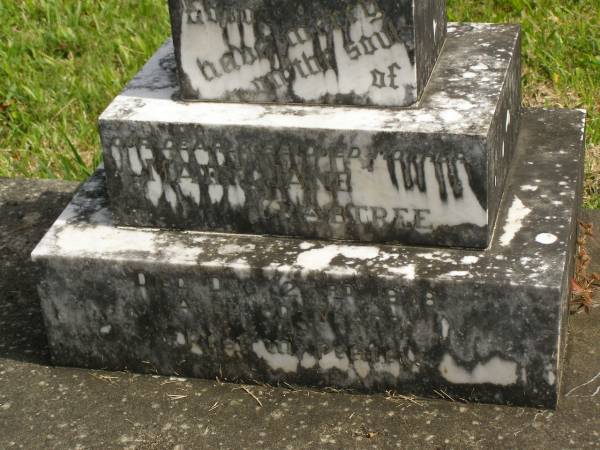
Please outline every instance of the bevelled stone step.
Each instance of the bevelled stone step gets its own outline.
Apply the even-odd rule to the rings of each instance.
[[[179,72],[182,98],[188,100],[234,101],[244,102],[406,106],[415,103],[422,93],[443,45],[446,32],[446,0],[169,0],[171,19]]]
[[[381,245],[356,245],[262,236],[119,228],[112,225],[102,172],[94,176],[82,189],[35,250],[32,257],[46,268],[40,291],[54,363],[58,364],[235,380],[253,380],[351,388],[372,391],[394,390],[433,395],[435,389],[468,400],[554,407],[560,385],[567,318],[569,287],[583,177],[584,113],[575,111],[537,111],[524,113],[517,154],[502,201],[494,240],[487,250],[438,249]]]
[[[520,101],[519,30],[517,26],[471,25],[451,26],[449,37],[419,107],[400,110],[370,108],[264,105],[217,103],[182,103],[171,99],[176,91],[172,45],[165,45],[101,116],[100,125],[111,205],[116,223],[126,226],[143,226],[352,240],[485,248],[488,244],[518,130]]]

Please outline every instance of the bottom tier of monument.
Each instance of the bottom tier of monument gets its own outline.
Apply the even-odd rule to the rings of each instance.
[[[119,228],[112,225],[102,170],[83,187],[32,254],[46,271],[39,288],[54,364],[241,381],[337,387],[372,392],[388,390],[425,395],[443,392],[451,397],[474,401],[554,407],[558,399],[568,313],[569,277],[572,272],[583,177],[584,113],[577,111],[525,111],[515,160],[510,172],[491,246],[482,251],[311,241],[276,237]]]

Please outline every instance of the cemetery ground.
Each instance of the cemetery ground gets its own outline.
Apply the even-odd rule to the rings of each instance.
[[[84,180],[101,160],[96,120],[100,113],[170,33],[166,1],[156,0],[87,2],[67,0],[24,0],[0,3],[0,27],[2,38],[0,45],[0,176]],[[542,106],[552,108],[584,108],[588,110],[585,207],[600,208],[600,5],[597,0],[566,2],[558,0],[448,0],[450,21],[520,22],[523,28],[523,78],[525,106]]]

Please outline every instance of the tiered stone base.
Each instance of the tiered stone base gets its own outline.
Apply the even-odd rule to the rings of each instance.
[[[520,29],[515,25],[451,24],[445,45],[419,104],[409,108],[372,108],[196,102],[180,102],[172,44],[164,45],[102,114],[100,124],[108,189],[115,225],[291,236],[319,239],[339,239],[363,242],[484,248],[489,244],[506,176],[513,155],[520,122]]]
[[[55,364],[199,377],[348,388],[367,391],[391,390],[428,395],[437,390],[465,400],[554,407],[558,398],[576,229],[577,211],[581,201],[584,114],[576,111],[537,111],[524,112],[514,164],[509,174],[492,243],[486,250],[435,249],[384,245],[363,245],[260,236],[122,228],[114,227],[109,213],[102,170],[86,183],[34,252],[32,257],[46,268],[40,291],[51,348]]]

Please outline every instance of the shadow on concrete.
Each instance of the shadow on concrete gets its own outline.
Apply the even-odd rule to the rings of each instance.
[[[77,185],[76,183],[50,181],[44,182],[29,180],[0,180],[0,358],[14,359],[19,361],[43,364],[50,364],[50,359],[44,323],[36,286],[40,275],[40,269],[30,260],[30,254],[44,234],[68,203]]]

